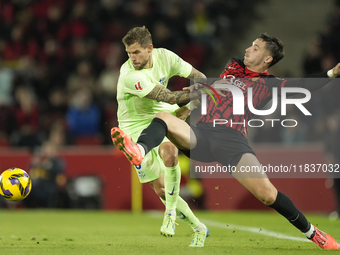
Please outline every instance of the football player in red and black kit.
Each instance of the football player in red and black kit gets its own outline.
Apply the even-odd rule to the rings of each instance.
[[[135,164],[142,161],[143,156],[153,148],[159,145],[166,135],[184,154],[195,160],[203,162],[218,162],[225,166],[231,165],[236,167],[236,171],[231,174],[257,198],[266,205],[274,209],[283,216],[318,246],[324,249],[339,249],[338,245],[334,238],[313,226],[286,195],[275,188],[268,178],[265,173],[257,173],[251,176],[247,173],[239,171],[241,167],[257,166],[260,170],[261,166],[247,140],[248,128],[248,121],[253,117],[248,105],[247,94],[248,87],[252,87],[252,99],[254,108],[258,110],[272,99],[272,88],[278,88],[278,97],[282,87],[301,87],[310,90],[314,90],[323,86],[340,74],[340,63],[327,72],[312,76],[325,79],[294,79],[290,80],[280,79],[270,75],[267,70],[283,58],[284,54],[283,45],[280,40],[267,34],[261,34],[245,52],[244,59],[232,58],[227,65],[219,80],[215,84],[224,83],[236,86],[243,91],[244,99],[244,115],[233,115],[233,97],[230,91],[223,90],[219,91],[225,95],[221,97],[222,104],[215,104],[212,98],[208,97],[206,115],[201,115],[196,126],[192,126],[168,113],[160,113],[156,115],[149,127],[144,129],[136,144],[119,128],[112,128],[111,133],[114,144],[127,155],[128,159]],[[195,84],[181,93],[177,93],[165,90],[160,92],[158,100],[163,101],[165,97],[178,97],[177,104],[187,93],[191,92],[191,99],[200,97],[201,90],[197,89],[199,85]],[[214,119],[225,119],[224,125],[214,126]]]

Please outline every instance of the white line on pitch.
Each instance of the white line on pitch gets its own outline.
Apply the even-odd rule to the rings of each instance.
[[[202,222],[209,227],[209,226],[216,227],[224,229],[231,229],[236,230],[245,231],[253,233],[260,234],[281,239],[285,239],[297,241],[310,242],[307,238],[298,237],[290,236],[271,231],[264,229],[260,228],[250,227],[238,225],[231,224],[215,221],[205,219],[201,219]],[[156,218],[161,218],[163,217],[163,213],[155,211],[151,211],[153,212],[149,212],[149,215]]]
[[[205,225],[210,226],[226,229],[232,229],[237,230],[250,232],[264,235],[274,237],[281,239],[285,239],[297,241],[310,242],[307,238],[298,237],[290,236],[271,231],[265,229],[252,227],[243,226],[231,224],[226,224],[226,223],[209,220],[202,219],[202,221]]]
[[[290,236],[271,231],[265,229],[261,229],[253,227],[242,226],[238,225],[228,224],[220,222],[209,220],[202,220],[206,225],[225,229],[232,229],[244,231],[261,234],[268,236],[275,237],[279,239],[285,239],[297,241],[309,242],[311,241],[306,238]],[[340,243],[337,244],[340,246]]]

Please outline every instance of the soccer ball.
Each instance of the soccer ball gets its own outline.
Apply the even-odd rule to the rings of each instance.
[[[27,197],[31,190],[31,179],[27,173],[23,170],[19,168],[12,168],[5,170],[0,176],[0,195],[6,199],[6,200],[13,201],[18,201],[22,200]]]

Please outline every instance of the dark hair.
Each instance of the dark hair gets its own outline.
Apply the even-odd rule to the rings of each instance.
[[[266,42],[266,48],[270,53],[273,58],[272,62],[271,62],[269,67],[273,66],[283,58],[285,54],[283,44],[281,40],[275,37],[272,37],[266,33],[262,33],[258,38]]]
[[[143,48],[145,48],[151,44],[152,44],[152,40],[151,35],[147,28],[146,29],[144,25],[143,27],[136,27],[128,31],[128,33],[123,37],[122,42],[125,44],[123,45],[129,46],[135,43],[139,43]]]

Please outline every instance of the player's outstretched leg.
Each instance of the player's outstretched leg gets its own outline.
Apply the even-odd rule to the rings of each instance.
[[[308,238],[316,244],[316,245],[324,249],[339,249],[339,247],[336,241],[333,237],[326,233],[321,231],[315,227],[315,232],[313,238]]]
[[[131,138],[120,129],[117,127],[113,127],[111,130],[111,136],[113,144],[121,151],[122,151],[130,162],[135,165],[140,165],[142,162],[143,158],[140,150],[137,144],[134,143]]]
[[[339,249],[337,242],[329,235],[317,229],[309,222],[301,211],[297,208],[289,197],[276,189],[267,177],[265,173],[251,173],[251,177],[248,173],[237,171],[232,175],[256,197],[266,205],[274,209],[283,216],[294,226],[302,232],[305,236],[323,249]],[[257,166],[259,170],[261,166],[256,157],[252,154],[246,153],[242,157],[236,169],[240,169],[240,166]]]

